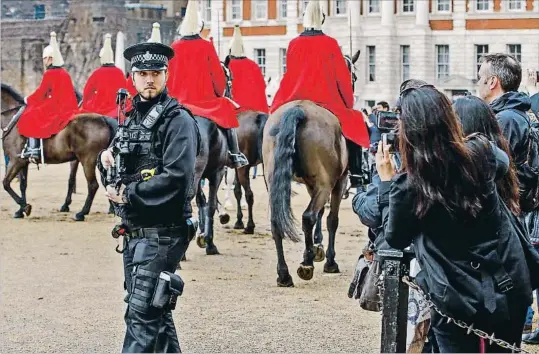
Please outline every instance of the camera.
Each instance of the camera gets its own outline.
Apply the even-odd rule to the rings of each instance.
[[[398,143],[397,138],[398,133],[397,132],[399,122],[399,118],[397,114],[393,112],[389,111],[376,111],[376,124],[378,129],[380,130],[383,142],[387,145],[391,145],[390,153],[394,153],[396,147]],[[376,150],[379,147],[375,146]]]

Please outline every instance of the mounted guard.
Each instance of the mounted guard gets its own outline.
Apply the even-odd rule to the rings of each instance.
[[[361,179],[361,146],[369,148],[369,135],[363,119],[362,113],[353,109],[354,102],[352,75],[348,68],[337,41],[323,32],[321,28],[325,18],[318,1],[311,0],[307,5],[304,16],[304,31],[296,38],[291,41],[287,50],[287,70],[283,77],[279,89],[274,98],[270,111],[272,113],[284,104],[296,100],[309,100],[333,113],[340,121],[342,132],[346,139],[349,157],[348,167],[351,175],[350,180],[353,188],[359,186]]]
[[[232,99],[241,106],[238,110],[243,111],[251,110],[265,113],[269,113],[269,109],[265,92],[266,88],[266,84],[260,67],[252,60],[245,56],[243,41],[239,24],[234,27],[234,34],[230,46],[229,54],[225,60],[225,65],[230,69],[233,78],[232,93]]]
[[[50,45],[45,48],[43,54],[43,60],[45,72],[39,87],[29,96],[24,99],[26,105],[16,114],[21,116],[17,124],[20,135],[29,138],[21,154],[21,158],[27,158],[34,163],[43,162],[40,140],[49,138],[62,130],[73,118],[78,109],[78,105],[74,87],[69,73],[63,68],[64,62],[58,46],[55,32],[51,32]]]
[[[116,67],[114,63],[114,55],[111,43],[111,35],[107,33],[105,37],[104,45],[99,54],[101,63],[101,67],[95,70],[90,76],[84,88],[83,98],[81,112],[91,112],[100,114],[111,117],[117,118],[116,92],[121,88],[125,88],[126,81],[122,70]]]
[[[187,107],[194,115],[206,118],[214,122],[225,131],[232,163],[235,168],[239,168],[248,164],[246,157],[240,152],[235,128],[239,126],[238,120],[236,116],[238,105],[224,96],[226,85],[226,79],[218,56],[213,45],[199,35],[204,25],[199,25],[198,1],[190,0],[187,5],[186,14],[179,29],[180,39],[173,42],[171,46],[176,54],[170,63],[170,81],[169,88],[171,96],[176,98],[179,102]]]

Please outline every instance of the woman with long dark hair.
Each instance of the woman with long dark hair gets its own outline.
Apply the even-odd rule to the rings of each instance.
[[[511,211],[516,215],[520,215],[518,182],[509,147],[507,140],[503,135],[499,125],[496,119],[496,115],[486,103],[476,96],[469,95],[458,98],[454,103],[453,107],[461,122],[464,135],[467,136],[475,133],[479,133],[483,134],[498,147],[506,153],[510,161],[510,167],[506,174],[502,178],[497,181],[498,192]]]
[[[422,270],[415,278],[418,284],[441,312],[489,333],[495,333],[495,337],[519,345],[526,311],[532,300],[529,272],[521,244],[513,228],[509,227],[510,214],[497,192],[496,181],[507,173],[509,166],[509,156],[484,136],[475,134],[465,139],[461,125],[449,100],[431,85],[403,89],[400,96],[401,112],[398,141],[402,167],[397,175],[391,163],[389,146],[381,143],[376,157],[378,174],[383,182],[379,185],[380,207],[382,211],[385,238],[389,245],[398,249],[406,248],[413,243],[416,256]],[[479,338],[450,322],[433,310],[431,320],[432,328],[441,352],[478,352],[480,348]],[[503,352],[507,350],[493,344],[486,351]],[[389,198],[382,198],[389,191]]]

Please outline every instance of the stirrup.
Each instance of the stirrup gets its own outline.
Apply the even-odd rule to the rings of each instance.
[[[235,168],[240,168],[248,165],[249,163],[247,159],[243,153],[234,154],[231,152],[229,152],[230,157]]]

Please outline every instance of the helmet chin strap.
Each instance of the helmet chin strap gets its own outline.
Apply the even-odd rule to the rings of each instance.
[[[204,29],[205,25],[205,23],[203,19],[202,20],[202,24],[201,28],[199,32],[201,34]]]

